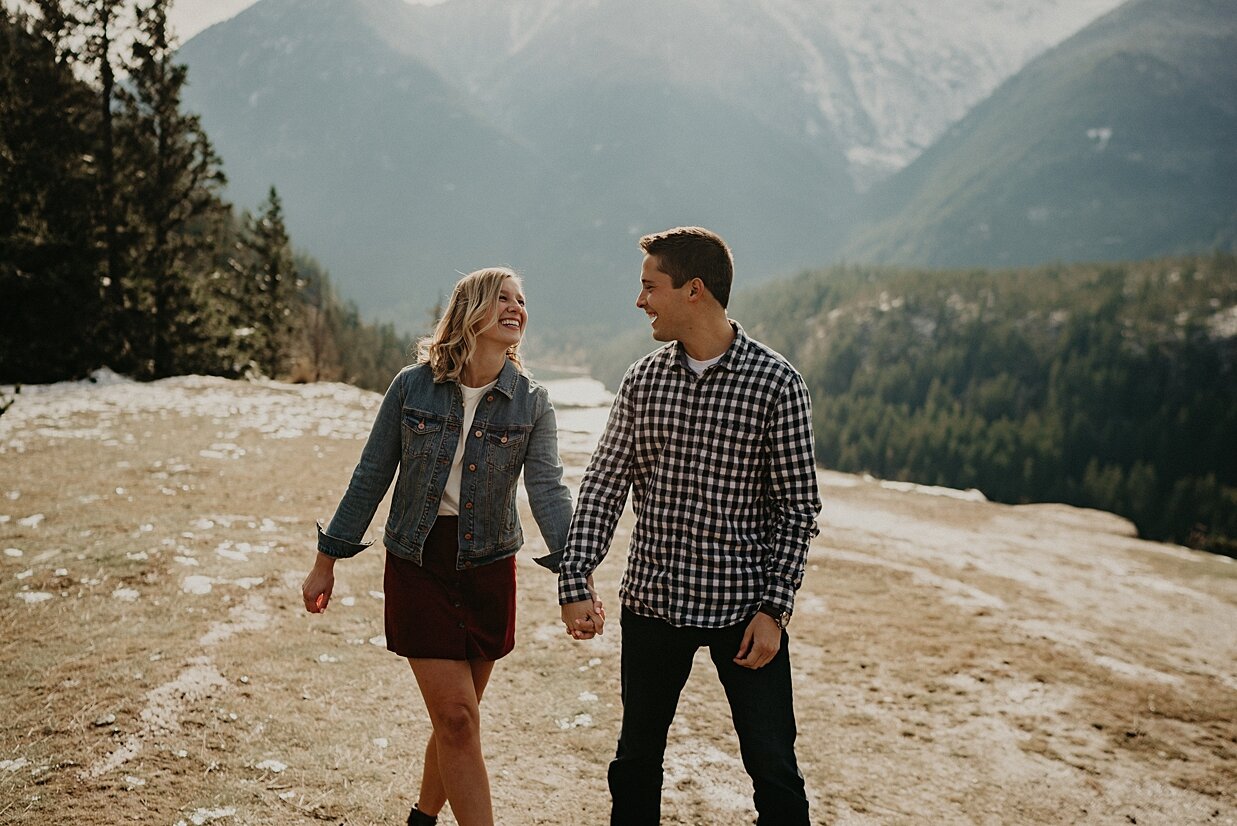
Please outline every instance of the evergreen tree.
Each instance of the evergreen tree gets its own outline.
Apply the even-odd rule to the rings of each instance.
[[[102,283],[107,296],[103,329],[110,338],[106,343],[113,365],[123,369],[129,366],[132,355],[128,332],[131,328],[133,313],[128,294],[128,262],[124,212],[119,196],[114,110],[116,81],[116,58],[113,53],[125,0],[40,0],[46,19],[64,27],[67,38],[85,41],[78,62],[84,73],[98,84],[95,90],[97,140],[94,149],[98,213],[95,227],[101,239],[104,265]]]
[[[90,88],[75,78],[64,40],[71,26],[57,3],[48,3],[44,16],[30,17],[0,8],[0,297],[0,382],[39,382],[83,375],[107,359],[100,346],[101,314],[100,257],[94,244],[95,170],[92,163],[97,114]]]
[[[202,317],[193,300],[194,288],[190,265],[213,240],[206,228],[225,210],[219,194],[225,180],[218,158],[196,115],[181,112],[181,93],[187,76],[186,66],[174,63],[174,47],[167,28],[168,0],[152,0],[137,9],[137,32],[132,48],[129,82],[119,93],[120,154],[131,184],[125,193],[134,222],[132,305],[142,310],[142,341],[137,347],[140,373],[158,378],[182,371],[181,353],[203,334]]]
[[[269,376],[277,376],[286,370],[292,343],[293,311],[298,289],[296,271],[284,222],[282,203],[273,185],[257,216],[246,216],[244,237],[252,267],[253,302],[251,307],[257,333],[257,363]]]

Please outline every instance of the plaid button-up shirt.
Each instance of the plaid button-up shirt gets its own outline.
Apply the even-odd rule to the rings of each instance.
[[[590,598],[585,579],[605,558],[630,488],[636,520],[620,592],[622,604],[637,614],[660,618],[673,625],[719,629],[750,619],[762,601],[789,612],[802,579],[809,542],[818,532],[815,520],[821,508],[814,459],[810,394],[801,376],[781,355],[748,337],[734,321],[736,338],[720,360],[698,376],[687,367],[684,348],[675,341],[630,366],[616,395],[606,427],[583,478],[560,570],[559,599],[561,605]]]

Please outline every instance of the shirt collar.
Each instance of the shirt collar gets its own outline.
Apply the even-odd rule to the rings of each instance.
[[[520,374],[514,363],[508,358],[499,374],[495,388],[509,399],[513,398],[517,382]]]
[[[509,399],[513,398],[520,373],[513,362],[509,359],[506,359],[494,386],[494,389],[502,393]],[[457,379],[455,383],[460,383]]]
[[[741,370],[748,359],[751,347],[751,341],[740,324],[732,319],[728,320],[735,333],[735,337],[731,344],[714,366],[730,371],[736,371]],[[681,342],[677,341],[671,343],[667,349],[671,364],[687,369],[687,353]]]

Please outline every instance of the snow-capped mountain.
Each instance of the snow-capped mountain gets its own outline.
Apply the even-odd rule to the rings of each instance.
[[[593,60],[598,70],[615,69],[614,56],[626,53],[632,62],[621,69],[628,71],[638,64],[664,71],[670,79],[692,82],[809,140],[831,134],[843,148],[854,181],[860,189],[908,164],[972,107],[1033,58],[1120,4],[1122,0],[967,0],[945,4],[934,0],[678,0],[673,5],[651,0],[514,0],[456,0],[434,9],[418,9],[406,16],[411,26],[385,29],[392,45],[428,62],[500,111],[512,102],[524,66],[551,64],[577,77],[589,74]]]
[[[696,223],[714,227],[733,243],[744,278],[751,281],[829,262],[845,240],[864,188],[910,161],[957,117],[1032,56],[1115,4],[1118,0],[960,0],[947,8],[919,0],[453,0],[436,6],[411,6],[401,0],[265,0],[190,40],[180,53],[190,69],[186,105],[198,112],[227,165],[231,196],[241,207],[258,203],[272,183],[279,187],[295,241],[321,260],[364,310],[417,325],[450,273],[492,263],[510,263],[528,271],[530,296],[554,317],[573,322],[611,318],[612,307],[627,305],[635,237],[673,224]],[[566,288],[583,276],[594,286],[587,308]]]

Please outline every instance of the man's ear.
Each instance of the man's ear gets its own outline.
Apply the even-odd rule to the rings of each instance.
[[[698,278],[693,278],[689,283],[689,300],[697,300],[703,297],[705,290],[702,280]]]

